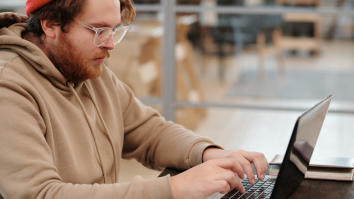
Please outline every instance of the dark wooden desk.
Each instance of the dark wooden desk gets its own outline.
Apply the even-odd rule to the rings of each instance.
[[[291,199],[354,199],[354,182],[346,182],[318,180],[304,180],[290,198]],[[159,176],[164,176],[169,174],[172,176],[177,174],[181,172],[173,169],[165,169]]]
[[[317,180],[304,180],[290,198],[291,199],[307,199],[305,198],[314,199],[353,199],[354,197],[354,183],[352,182],[344,182]]]

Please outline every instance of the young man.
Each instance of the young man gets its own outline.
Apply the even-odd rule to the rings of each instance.
[[[254,152],[222,150],[210,140],[197,136],[178,125],[164,120],[157,112],[139,102],[127,86],[117,79],[103,63],[109,52],[125,35],[126,27],[133,19],[135,14],[131,0],[26,0],[26,11],[29,18],[12,13],[0,13],[0,193],[3,198],[28,199],[61,198],[69,199],[114,198],[204,198],[215,192],[227,192],[234,188],[243,190],[240,180],[245,172],[252,183],[254,179],[251,163],[255,165],[258,177],[262,178],[268,165],[263,154]],[[129,183],[119,183],[120,157],[127,158],[134,158],[146,166],[157,169],[168,167],[188,170],[174,177],[169,176],[148,180],[137,177]]]

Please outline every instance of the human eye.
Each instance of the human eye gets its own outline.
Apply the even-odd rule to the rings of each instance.
[[[112,29],[110,28],[99,28],[99,31],[97,33],[99,38],[103,38],[104,39],[110,35],[112,33]]]

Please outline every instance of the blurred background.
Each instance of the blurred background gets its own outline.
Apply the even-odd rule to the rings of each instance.
[[[137,17],[125,39],[117,46],[106,63],[120,79],[129,85],[143,102],[156,108],[169,120],[176,121],[199,134],[208,136],[227,148],[241,148],[249,150],[262,150],[269,159],[286,146],[296,118],[300,113],[328,95],[333,94],[334,100],[330,108],[329,121],[325,122],[324,133],[333,135],[331,139],[322,138],[322,146],[338,146],[347,144],[332,138],[340,137],[342,132],[354,131],[354,0],[134,0],[137,12]],[[0,0],[0,11],[13,11],[24,13],[25,0]],[[138,167],[132,167],[130,161],[125,168],[127,177],[122,173],[123,179],[129,179],[129,174],[133,173],[148,176],[157,173]],[[244,142],[245,137],[255,137],[259,134],[269,135],[269,139],[252,143]],[[266,146],[278,139],[279,146],[271,148]]]

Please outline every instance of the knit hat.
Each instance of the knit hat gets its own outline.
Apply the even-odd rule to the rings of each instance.
[[[26,0],[26,13],[28,17],[31,13],[32,13],[38,9],[42,7],[46,4],[50,2],[52,0]]]

